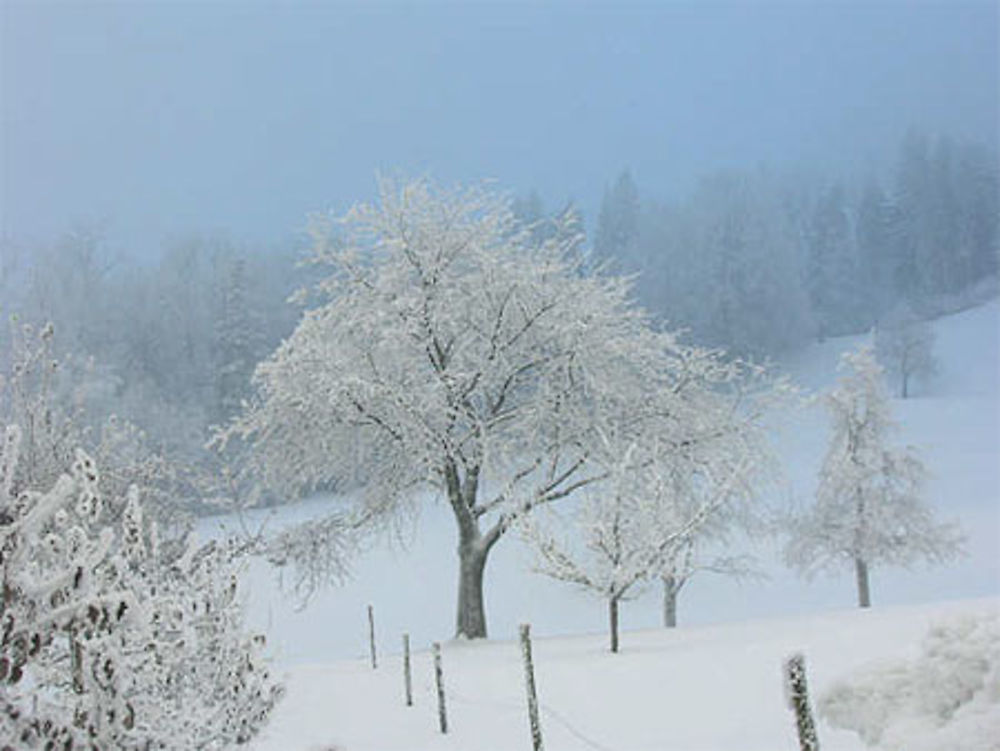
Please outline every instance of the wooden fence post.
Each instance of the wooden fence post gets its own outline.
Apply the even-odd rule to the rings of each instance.
[[[441,658],[441,648],[440,643],[434,642],[432,646],[438,702],[439,727],[442,734],[446,734],[448,730],[446,711],[444,685]]]
[[[411,662],[410,655],[410,641],[408,633],[404,633],[402,637],[403,643],[403,658],[404,676],[405,698],[406,706],[413,706],[412,693]]]
[[[786,699],[789,707],[795,714],[799,743],[801,751],[819,751],[819,741],[809,704],[804,656],[799,652],[790,656],[784,663],[784,678]]]
[[[530,635],[530,624],[520,624],[520,641],[521,651],[524,667],[530,728],[533,747],[533,751],[543,751],[543,743],[538,710],[538,703],[534,675]]]
[[[375,636],[374,613],[373,605],[369,604],[367,609],[368,613],[369,631],[369,640],[371,664],[373,670],[377,668]]]

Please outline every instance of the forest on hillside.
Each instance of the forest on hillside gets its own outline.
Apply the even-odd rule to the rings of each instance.
[[[635,276],[636,294],[640,303],[672,325],[687,328],[695,341],[745,355],[772,357],[801,346],[810,339],[864,332],[905,306],[924,319],[968,305],[967,297],[990,293],[978,285],[996,278],[998,264],[997,234],[1000,199],[996,154],[983,146],[911,133],[901,142],[893,173],[852,183],[808,173],[785,174],[766,168],[724,171],[706,177],[686,199],[668,204],[642,198],[627,169],[606,189],[594,235],[594,255]]]

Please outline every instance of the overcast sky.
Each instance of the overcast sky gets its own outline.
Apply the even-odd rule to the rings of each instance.
[[[309,210],[345,207],[371,195],[375,170],[431,175],[448,182],[493,178],[518,193],[536,189],[549,206],[573,198],[592,218],[604,186],[629,165],[644,195],[661,199],[686,192],[697,176],[722,166],[813,164],[832,173],[879,167],[892,160],[900,137],[911,127],[996,144],[998,123],[998,3],[832,2],[439,2],[435,3],[333,2],[1,2],[0,77],[2,104],[2,232],[21,240],[49,239],[75,222],[107,221],[115,243],[154,249],[166,233],[222,228],[240,239],[279,240],[300,228]]]

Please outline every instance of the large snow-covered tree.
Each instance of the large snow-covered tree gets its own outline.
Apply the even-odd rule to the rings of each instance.
[[[910,566],[921,559],[933,563],[946,561],[961,551],[961,534],[954,526],[936,522],[922,494],[925,469],[912,448],[891,446],[891,434],[895,426],[882,372],[869,346],[842,355],[843,376],[826,398],[833,422],[830,444],[819,475],[815,505],[791,521],[791,536],[785,552],[788,563],[806,576],[824,568],[839,568],[845,564],[855,568],[859,607],[870,607],[869,570],[878,565]]]
[[[354,481],[364,487],[358,511],[365,519],[390,518],[415,502],[422,487],[438,490],[450,506],[458,531],[459,582],[456,633],[470,638],[487,635],[482,580],[489,553],[515,521],[536,507],[564,498],[605,476],[605,469],[592,461],[594,425],[618,422],[677,424],[692,410],[682,357],[670,357],[671,336],[651,330],[643,313],[630,303],[625,280],[583,273],[578,247],[581,239],[574,214],[560,215],[553,232],[540,234],[515,219],[506,198],[479,188],[445,190],[420,180],[403,184],[383,180],[377,203],[357,205],[338,223],[322,217],[315,224],[314,261],[329,266],[330,274],[318,287],[323,300],[306,313],[293,335],[254,373],[259,396],[220,438],[248,439],[265,482],[289,492]],[[695,446],[705,422],[693,423],[683,440]]]

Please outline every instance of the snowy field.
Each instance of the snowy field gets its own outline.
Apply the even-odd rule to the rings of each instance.
[[[1000,358],[1000,305],[996,301],[934,322],[939,374],[915,386],[912,399],[893,401],[902,441],[917,446],[931,474],[928,495],[940,518],[959,521],[967,537],[967,557],[940,569],[874,570],[872,580],[873,611],[856,613],[852,573],[800,582],[781,565],[776,542],[762,540],[755,549],[766,579],[741,583],[709,576],[694,579],[681,594],[677,632],[660,631],[658,592],[654,589],[622,608],[623,654],[606,654],[604,603],[531,573],[529,556],[516,538],[502,541],[487,569],[487,613],[493,641],[481,644],[445,644],[444,657],[453,733],[439,736],[432,707],[428,644],[451,637],[457,565],[453,524],[446,508],[432,503],[416,523],[410,544],[374,550],[356,563],[354,578],[343,587],[317,593],[304,609],[279,592],[273,572],[254,569],[247,585],[252,624],[267,630],[279,672],[286,673],[289,692],[257,749],[517,749],[530,747],[515,636],[518,623],[532,622],[547,749],[794,749],[791,718],[781,696],[780,663],[788,651],[804,650],[816,692],[854,667],[877,657],[913,655],[929,623],[956,611],[996,609],[1000,586]],[[772,494],[776,503],[808,502],[827,441],[827,417],[820,406],[811,406],[787,424],[778,439],[785,475]],[[788,373],[807,390],[832,385],[840,352],[857,346],[860,337],[845,337],[812,346],[787,363]],[[409,631],[414,646],[417,707],[404,708],[398,655],[401,633]],[[387,656],[377,672],[366,667],[367,639],[366,605],[375,606],[379,647]],[[863,748],[855,735],[820,726],[824,749]],[[283,510],[275,525],[318,513],[321,500]]]
[[[792,715],[784,703],[781,670],[782,660],[795,650],[805,653],[812,691],[819,692],[847,671],[873,660],[889,657],[911,658],[929,626],[963,612],[997,612],[1000,602],[994,598],[930,605],[896,607],[720,625],[626,633],[621,654],[610,654],[603,635],[538,639],[533,645],[544,745],[550,751],[722,751],[792,751],[798,748]],[[375,672],[364,659],[297,665],[288,674],[289,692],[255,747],[259,751],[306,749],[313,751],[399,751],[444,750],[513,751],[531,748],[522,667],[516,642],[445,644],[442,657],[450,734],[439,734],[431,656],[425,651],[414,658],[414,706],[405,707],[400,655],[387,656]],[[864,749],[856,734],[819,724],[820,740],[826,751]]]

